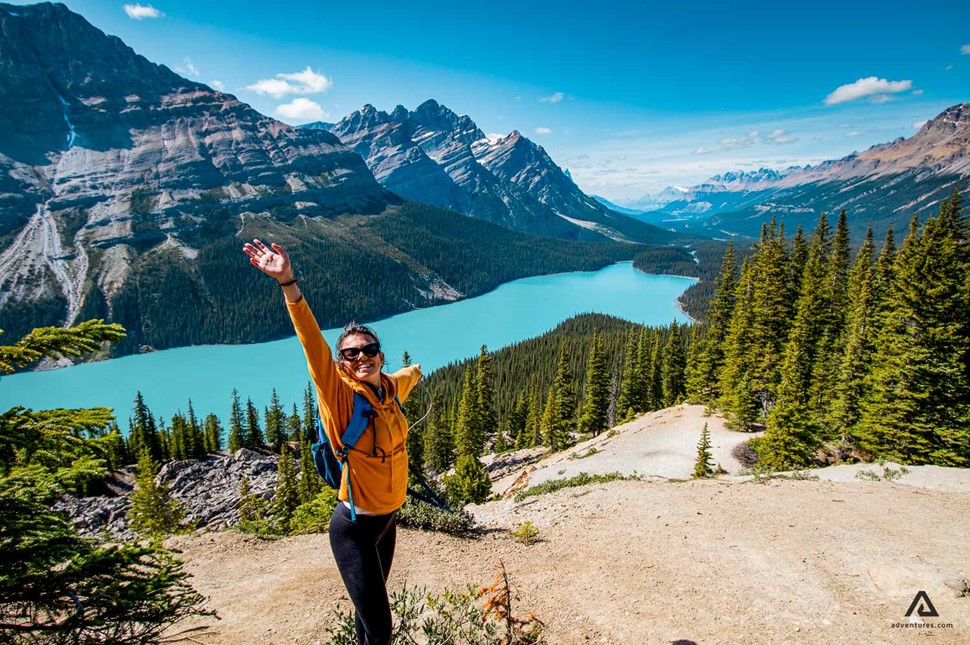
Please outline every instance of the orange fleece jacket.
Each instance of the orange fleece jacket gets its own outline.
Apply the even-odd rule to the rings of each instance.
[[[315,385],[322,422],[332,446],[338,449],[343,445],[340,439],[352,417],[354,392],[362,393],[370,402],[377,416],[348,455],[354,506],[373,514],[385,514],[397,510],[405,501],[408,476],[408,459],[406,449],[408,422],[394,400],[395,394],[403,404],[422,375],[417,367],[406,367],[391,375],[381,373],[381,382],[386,394],[383,404],[370,387],[344,373],[337,365],[305,298],[301,298],[297,303],[286,304],[297,335],[304,349],[311,378]],[[345,476],[337,496],[342,501],[349,501]]]

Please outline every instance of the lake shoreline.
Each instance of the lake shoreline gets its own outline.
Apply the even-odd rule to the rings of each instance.
[[[505,283],[487,294],[433,307],[415,309],[370,323],[381,338],[388,360],[387,371],[395,371],[405,350],[429,372],[478,353],[483,343],[494,350],[543,334],[564,321],[582,313],[595,312],[650,326],[668,325],[672,319],[688,324],[690,320],[677,300],[696,278],[653,275],[641,272],[630,261],[612,264],[599,270],[529,277]],[[260,411],[266,405],[274,388],[286,407],[300,401],[308,380],[305,355],[295,336],[263,343],[188,346],[83,363],[66,368],[20,373],[4,377],[0,392],[0,409],[19,405],[34,409],[112,407],[123,425],[138,391],[155,416],[168,418],[179,410],[184,412],[190,399],[196,413],[212,413],[224,420],[228,418],[232,390],[236,388],[243,403],[250,397]],[[341,328],[323,330],[328,343],[334,344]],[[254,365],[272,365],[272,371],[252,369]]]

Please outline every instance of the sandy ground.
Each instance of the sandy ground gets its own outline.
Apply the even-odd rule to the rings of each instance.
[[[516,503],[505,499],[473,509],[487,530],[481,538],[465,539],[401,529],[389,588],[419,585],[435,591],[491,582],[494,564],[502,560],[520,589],[522,613],[532,609],[546,624],[549,643],[668,643],[680,640],[701,643],[970,643],[970,597],[958,597],[946,582],[970,578],[970,470],[913,468],[901,481],[865,481],[855,478],[856,466],[825,469],[820,480],[773,479],[760,483],[736,477],[705,481],[675,481],[689,477],[701,427],[710,422],[717,460],[731,473],[739,470],[729,455],[731,446],[750,437],[728,432],[717,417],[704,417],[702,407],[675,408],[642,418],[619,429],[617,435],[593,439],[597,452],[575,460],[561,454],[533,466],[530,482],[582,472],[630,472],[666,478],[616,482],[562,490]],[[326,534],[268,541],[232,532],[175,537],[170,544],[182,550],[195,585],[222,617],[179,626],[196,643],[319,643],[333,620],[333,609],[350,607],[331,556]],[[926,591],[939,614],[932,627],[904,628],[893,625],[912,622],[904,616],[918,591]],[[527,520],[539,526],[541,542],[528,546],[517,543],[505,530]],[[513,472],[495,487],[499,491],[516,478]],[[576,446],[576,454],[590,453],[589,446]]]

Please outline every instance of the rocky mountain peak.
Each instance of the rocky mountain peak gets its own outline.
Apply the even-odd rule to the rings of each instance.
[[[964,103],[949,107],[936,117],[928,121],[921,129],[929,132],[934,131],[947,134],[951,134],[962,129],[970,129],[970,103]]]

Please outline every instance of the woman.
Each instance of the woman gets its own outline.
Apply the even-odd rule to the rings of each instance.
[[[386,584],[394,553],[396,532],[395,513],[405,501],[408,475],[408,459],[405,446],[409,426],[396,399],[403,402],[421,377],[420,364],[405,368],[391,375],[383,373],[384,358],[377,335],[367,327],[350,324],[339,337],[336,362],[297,284],[288,255],[280,245],[272,244],[270,248],[257,239],[244,245],[243,250],[255,267],[279,282],[297,335],[304,349],[311,378],[315,384],[322,422],[334,450],[342,448],[340,438],[352,418],[355,391],[365,396],[377,414],[368,429],[348,455],[349,476],[357,521],[351,521],[346,477],[342,478],[338,498],[341,502],[334,511],[329,530],[331,546],[341,576],[356,609],[355,622],[358,641],[362,644],[383,645],[390,643],[392,623]]]

